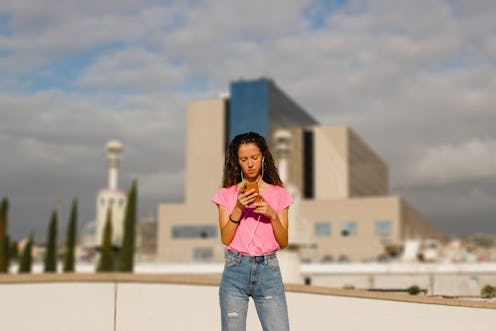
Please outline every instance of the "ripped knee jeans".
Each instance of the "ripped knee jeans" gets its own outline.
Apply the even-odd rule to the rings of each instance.
[[[275,252],[267,255],[259,256],[251,256],[238,253],[234,251],[228,250],[225,257],[225,265],[219,290],[222,327],[222,331],[245,331],[249,296],[253,298],[260,322],[264,331],[289,331],[288,313],[286,299],[278,261]]]

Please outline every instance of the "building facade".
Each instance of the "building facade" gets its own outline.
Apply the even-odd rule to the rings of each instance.
[[[210,200],[221,184],[224,158],[227,145],[235,135],[249,131],[258,132],[267,139],[273,151],[275,131],[283,128],[291,134],[291,151],[288,161],[288,185],[297,189],[300,197],[298,204],[299,229],[311,244],[302,250],[302,259],[314,261],[359,261],[397,252],[407,239],[442,238],[441,234],[415,210],[399,197],[389,195],[388,169],[383,160],[348,126],[322,126],[269,79],[231,82],[229,98],[191,101],[187,106],[185,196],[184,203],[160,204],[158,214],[158,260],[176,262],[205,261],[222,261],[225,247],[221,244],[216,207]]]

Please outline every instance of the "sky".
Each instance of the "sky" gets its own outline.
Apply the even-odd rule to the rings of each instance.
[[[63,238],[72,199],[78,199],[80,228],[94,219],[96,194],[107,182],[106,141],[118,138],[125,146],[119,181],[120,187],[128,190],[134,177],[138,180],[140,217],[156,217],[158,204],[182,201],[184,195],[185,137],[186,103],[191,100],[217,97],[228,90],[230,81],[268,77],[323,125],[349,125],[388,164],[392,193],[398,194],[442,231],[451,236],[480,232],[496,234],[496,2],[490,0],[386,1],[249,0],[180,1],[136,0],[1,0],[0,8],[0,197],[9,197],[9,232],[16,241],[34,232],[36,240],[44,241],[52,210],[58,206],[61,216],[59,237]]]

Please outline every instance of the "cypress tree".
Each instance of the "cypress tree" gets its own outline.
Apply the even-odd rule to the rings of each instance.
[[[97,272],[107,272],[114,271],[114,260],[112,248],[112,213],[110,208],[108,208],[106,216],[106,220],[103,233],[101,247],[101,253],[99,262],[97,268]]]
[[[6,265],[6,271],[9,272],[11,263],[12,261],[13,260],[18,258],[17,245],[16,241],[11,241],[9,236],[6,236],[5,248],[7,252]]]
[[[4,237],[7,233],[7,217],[9,205],[9,201],[8,201],[7,197],[4,197],[1,202],[0,205],[0,237]]]
[[[19,259],[18,242],[14,241],[13,240],[10,244],[9,251],[9,257],[10,261],[14,260],[18,260]]]
[[[0,205],[0,273],[6,273],[8,270],[8,255],[9,239],[7,233],[8,219],[7,219],[9,204],[8,199],[4,196]]]
[[[66,237],[64,258],[63,265],[63,272],[75,272],[75,247],[77,231],[77,199],[74,199],[72,203],[69,222],[67,229]]]
[[[10,238],[7,234],[4,238],[3,243],[4,257],[5,261],[4,272],[7,273],[9,272],[11,256],[10,245],[11,247]]]
[[[57,218],[57,212],[55,209],[52,213],[51,221],[50,222],[47,236],[46,251],[44,263],[44,272],[57,272],[57,227],[58,223]]]
[[[128,193],[126,211],[125,209],[124,232],[122,245],[118,261],[118,271],[125,272],[132,272],[134,267],[135,233],[136,222],[137,202],[137,181],[133,180],[132,186]]]
[[[30,234],[28,240],[24,246],[22,250],[19,265],[19,273],[31,273],[32,267],[32,250],[33,238],[33,234]]]

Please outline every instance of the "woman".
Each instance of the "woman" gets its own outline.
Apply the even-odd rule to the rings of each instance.
[[[222,241],[227,247],[225,261],[225,266],[219,290],[222,326],[222,330],[245,330],[249,296],[253,298],[262,327],[264,331],[289,331],[288,313],[283,284],[275,251],[288,245],[288,209],[292,202],[291,196],[283,187],[275,166],[273,158],[263,137],[253,132],[249,132],[235,137],[231,142],[226,156],[223,179],[223,186],[211,200],[218,206],[219,224]],[[258,195],[255,189],[245,189],[246,183],[258,182],[260,202],[255,202]]]

